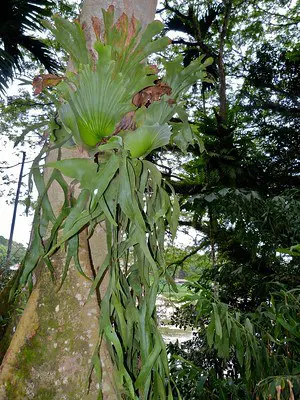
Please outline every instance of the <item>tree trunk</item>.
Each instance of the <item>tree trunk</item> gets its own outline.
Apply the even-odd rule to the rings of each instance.
[[[61,289],[57,291],[62,273],[64,254],[60,253],[52,258],[58,285],[53,285],[50,274],[43,264],[39,267],[35,277],[36,282],[3,361],[0,372],[0,400],[37,399],[98,399],[99,385],[94,374],[89,375],[93,352],[97,348],[99,305],[97,294],[87,300],[90,289],[90,282],[80,274],[71,265],[66,279]],[[114,4],[116,19],[124,12],[130,17],[132,13],[144,26],[152,20],[155,14],[156,0],[141,0],[137,2],[130,0],[84,0],[80,21],[84,24],[89,46],[93,43],[94,39],[91,27],[91,16],[97,16],[102,19],[101,8],[107,9],[109,5]],[[102,226],[98,226],[91,239],[87,239],[85,230],[81,235],[79,258],[84,271],[87,276],[93,277],[96,269],[100,266],[106,254],[106,236]],[[103,374],[102,388],[103,398],[109,400],[121,398],[115,389],[113,378],[113,365],[105,345],[102,345],[100,351]],[[57,184],[53,183],[49,190],[49,196],[54,212],[59,213],[63,200],[63,194]],[[88,155],[77,150],[63,150],[62,158],[86,157]],[[102,297],[106,290],[104,281],[98,295]],[[56,155],[52,153],[48,158],[55,159]],[[49,178],[46,170],[45,181]]]
[[[225,8],[225,12],[221,30],[220,35],[219,53],[218,57],[219,77],[220,80],[219,85],[219,96],[220,106],[219,115],[221,122],[225,124],[227,115],[226,109],[227,105],[226,90],[226,75],[224,61],[224,55],[225,39],[226,39],[230,15],[232,6],[232,0],[224,0],[223,3]]]

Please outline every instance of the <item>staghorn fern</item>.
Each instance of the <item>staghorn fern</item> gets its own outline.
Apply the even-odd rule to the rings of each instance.
[[[143,104],[137,109],[132,100],[136,94],[148,88],[150,96],[157,88],[154,83],[158,81],[158,77],[144,61],[146,57],[154,52],[163,50],[171,42],[165,37],[152,41],[153,36],[161,32],[163,25],[158,21],[151,22],[142,34],[140,24],[133,18],[130,22],[126,16],[122,15],[118,24],[113,25],[114,10],[111,8],[102,14],[105,27],[104,39],[98,38],[94,45],[96,57],[92,56],[87,50],[82,29],[78,23],[73,24],[55,15],[55,27],[46,23],[61,44],[70,55],[75,72],[69,72],[63,81],[57,87],[58,94],[63,101],[58,111],[64,128],[73,135],[75,143],[84,145],[90,149],[95,148],[104,137],[108,138],[114,135],[117,125],[127,113],[135,110],[134,122],[136,129],[132,132],[123,132],[124,146],[135,157],[144,156],[156,148],[168,144],[171,136],[171,131],[165,124],[169,122],[174,115],[179,115],[184,123],[181,127],[176,126],[174,141],[184,152],[195,140],[187,122],[187,116],[183,108],[176,104],[180,97],[199,79],[207,81],[205,68],[213,62],[211,58],[204,62],[202,57],[192,62],[187,68],[183,68],[181,58],[165,64],[166,73],[163,79],[170,89],[170,93],[163,92],[156,98],[159,102],[150,102],[147,106]],[[129,24],[135,28],[130,31]]]
[[[108,288],[101,302],[101,314],[99,322],[99,342],[105,337],[116,370],[115,381],[120,398],[164,400],[173,398],[172,394],[166,350],[160,333],[157,327],[155,303],[158,290],[159,278],[163,277],[172,282],[164,261],[164,233],[167,225],[175,237],[180,208],[173,189],[165,182],[156,166],[143,158],[154,149],[166,145],[171,141],[172,127],[169,123],[174,115],[178,115],[184,124],[177,124],[174,141],[185,151],[188,145],[196,142],[189,127],[185,111],[176,103],[184,92],[199,79],[206,79],[205,66],[200,59],[191,64],[188,70],[184,70],[179,60],[166,65],[167,91],[155,84],[158,78],[153,71],[144,61],[147,56],[166,47],[169,42],[168,38],[151,39],[164,27],[159,21],[153,21],[142,34],[139,23],[133,18],[130,22],[124,14],[113,26],[113,7],[102,13],[105,29],[103,39],[98,38],[94,46],[97,56],[96,61],[87,50],[82,29],[78,23],[72,24],[55,15],[55,26],[49,26],[56,38],[70,55],[75,71],[67,73],[64,78],[57,79],[58,113],[64,128],[55,130],[56,140],[50,149],[62,147],[72,139],[77,145],[84,145],[92,155],[101,150],[104,154],[98,166],[90,159],[66,159],[47,164],[54,169],[46,187],[38,167],[41,155],[35,161],[34,177],[39,193],[39,200],[34,219],[35,238],[49,236],[44,242],[34,241],[25,258],[20,282],[24,284],[30,279],[32,272],[39,262],[43,260],[52,272],[51,256],[60,248],[66,249],[66,258],[60,287],[66,277],[72,259],[79,272],[83,273],[78,259],[79,245],[79,235],[83,228],[87,228],[91,236],[96,223],[105,223],[107,236],[107,255],[96,276],[92,286],[93,293],[107,272],[109,277]],[[55,218],[47,193],[49,187],[55,179],[62,188],[66,198],[59,215]],[[72,199],[73,206],[69,207],[69,194],[64,176],[69,177],[80,183],[81,192],[77,199]],[[131,130],[126,127],[118,130],[118,124],[132,111]],[[101,383],[101,363],[97,350],[92,361]],[[136,104],[134,99],[138,93],[146,95],[146,103]],[[153,98],[149,105],[147,95]],[[129,30],[129,22],[134,29]],[[177,139],[183,131],[181,140]]]

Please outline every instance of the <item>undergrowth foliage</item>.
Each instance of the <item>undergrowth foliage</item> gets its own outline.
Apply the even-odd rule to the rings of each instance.
[[[107,243],[107,255],[93,282],[91,293],[97,288],[107,272],[109,276],[108,288],[101,302],[101,313],[99,323],[99,344],[104,337],[108,345],[116,369],[115,380],[120,398],[141,399],[172,399],[168,362],[165,346],[157,327],[155,304],[160,277],[173,281],[166,268],[164,257],[164,234],[168,225],[174,238],[180,210],[173,188],[165,182],[156,166],[144,158],[152,150],[170,143],[177,145],[185,152],[188,146],[200,144],[188,125],[187,116],[180,104],[180,97],[198,80],[207,80],[205,69],[213,60],[196,59],[184,70],[180,58],[165,64],[165,77],[158,79],[156,68],[145,63],[146,57],[165,48],[170,40],[164,37],[151,40],[164,28],[160,22],[154,21],[142,32],[139,22],[133,17],[130,21],[124,13],[114,25],[114,10],[112,6],[103,14],[104,34],[100,37],[100,21],[93,17],[93,26],[97,38],[93,51],[87,49],[84,31],[78,22],[71,23],[57,16],[53,17],[55,26],[45,23],[69,55],[73,69],[64,76],[44,75],[36,78],[34,82],[37,93],[49,86],[48,94],[57,105],[58,117],[49,123],[52,140],[35,160],[30,178],[34,179],[39,195],[33,226],[33,240],[24,260],[20,278],[20,284],[31,283],[32,272],[42,260],[53,275],[53,267],[50,257],[61,247],[67,252],[61,285],[65,281],[72,258],[79,272],[83,273],[78,256],[80,231],[85,228],[91,236],[96,225],[102,223],[106,225]],[[64,191],[65,198],[59,215],[55,217],[48,195],[48,190],[54,180]],[[58,148],[58,161],[47,164],[47,168],[54,168],[46,185],[40,169],[40,161],[45,153]],[[65,147],[79,146],[85,148],[90,158],[61,159],[61,149]],[[76,199],[65,181],[65,176],[73,179],[73,183],[80,184],[80,194]],[[101,363],[97,350],[93,358],[93,366],[101,383]],[[173,131],[171,119],[175,114],[177,118]],[[178,116],[183,123],[178,124]]]
[[[245,313],[221,301],[208,289],[196,282],[191,281],[186,284],[189,288],[189,293],[181,298],[183,306],[173,315],[172,323],[181,327],[193,327],[194,335],[190,341],[181,344],[177,343],[170,343],[168,349],[170,356],[170,369],[175,383],[183,399],[188,398],[197,400],[224,399],[232,398],[243,400],[249,400],[254,398],[292,400],[298,398],[300,385],[299,340],[299,329],[298,316],[300,293],[298,288],[287,291],[280,283],[273,283],[273,290],[270,299],[260,304],[258,308],[252,312]]]

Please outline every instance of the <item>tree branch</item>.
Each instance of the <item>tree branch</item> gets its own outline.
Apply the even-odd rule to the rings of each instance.
[[[0,169],[8,169],[13,168],[22,164],[22,162],[19,162],[15,164],[10,166],[0,166]],[[34,161],[32,160],[28,160],[28,161],[23,162],[25,163],[31,163]]]
[[[206,242],[202,243],[191,251],[191,252],[180,259],[177,260],[167,265],[169,267],[174,265],[178,265],[176,266],[183,264],[187,259],[195,254],[204,247],[205,247],[206,243],[204,243]]]
[[[176,193],[184,195],[192,195],[200,193],[204,186],[203,184],[196,184],[191,183],[183,182],[170,181],[170,183],[174,188]]]

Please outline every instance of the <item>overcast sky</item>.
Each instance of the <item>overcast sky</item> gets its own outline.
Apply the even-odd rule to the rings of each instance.
[[[11,224],[13,213],[13,204],[7,204],[8,200],[10,202],[15,199],[15,195],[17,190],[17,183],[9,187],[14,193],[12,197],[2,196],[0,191],[0,235],[8,239],[9,237]],[[5,132],[1,132],[0,145],[0,165],[3,166],[2,162],[6,162],[7,167],[12,166],[16,164],[20,164],[22,160],[22,150],[26,151],[26,148],[18,146],[18,152],[13,147],[13,143],[10,141],[5,141]],[[32,215],[28,217],[24,216],[25,207],[21,205],[18,205],[18,210],[13,240],[26,245],[29,241],[32,219]],[[13,175],[16,180],[18,181],[21,165],[16,165],[18,166],[4,170],[9,175]],[[16,80],[11,86],[7,92],[7,96],[18,94],[19,88],[18,83]],[[23,182],[26,183],[27,176],[31,163],[25,164],[23,175]],[[26,160],[32,160],[32,150],[29,150],[29,153]],[[2,173],[0,176],[0,189],[3,190]]]
[[[6,237],[4,238],[9,238],[10,229],[13,213],[13,204],[7,204],[7,200],[8,201],[14,200],[17,188],[17,184],[10,186],[14,193],[13,197],[9,198],[0,195],[0,235]],[[25,209],[22,205],[18,205],[18,210],[14,234],[14,240],[21,243],[26,244],[28,243],[30,234],[30,228],[32,220],[32,216],[27,217],[23,214]],[[20,163],[22,159],[21,155],[17,156],[15,154],[12,143],[6,143],[5,148],[1,145],[0,158],[0,162],[5,160],[8,164],[8,166],[14,165]],[[8,175],[13,174],[17,181],[19,174],[21,165],[16,166],[7,170]],[[28,171],[28,167],[25,165],[24,171],[24,175],[27,175]],[[0,179],[0,183],[1,189],[3,184],[1,175]],[[25,182],[26,177],[24,177],[23,180]]]

